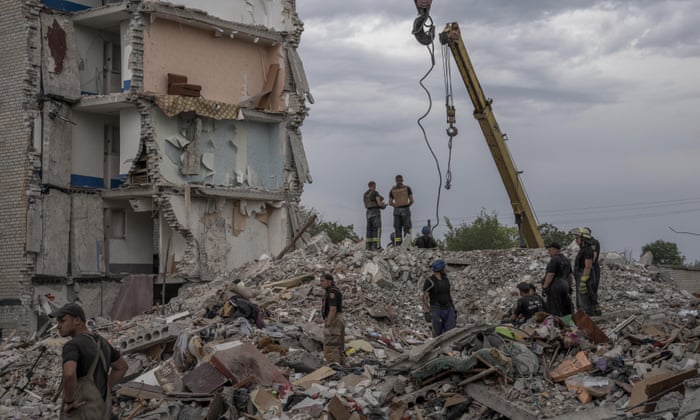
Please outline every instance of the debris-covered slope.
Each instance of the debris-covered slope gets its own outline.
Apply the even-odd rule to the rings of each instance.
[[[335,246],[319,235],[307,248],[289,253],[278,261],[265,256],[214,282],[187,285],[169,304],[125,322],[94,319],[94,326],[125,354],[130,366],[128,378],[119,390],[115,411],[123,418],[239,418],[248,414],[268,418],[308,418],[331,414],[338,418],[538,418],[580,414],[587,418],[612,418],[648,410],[676,415],[696,408],[694,386],[698,356],[695,299],[640,265],[628,265],[613,255],[603,262],[600,295],[603,316],[591,319],[577,317],[575,324],[541,314],[520,328],[496,328],[515,301],[515,285],[524,280],[540,285],[549,258],[544,250],[515,249],[449,253],[434,250],[390,249],[378,253],[366,251],[349,241]],[[29,343],[7,338],[0,348],[0,418],[57,418],[59,406],[52,401],[60,380],[60,350],[64,342],[53,329]],[[344,295],[347,367],[324,367],[321,349],[322,329],[318,316],[322,292],[318,284],[318,274],[332,272]],[[435,257],[446,259],[458,316],[457,328],[434,340],[420,310],[421,286]],[[269,316],[257,327],[251,307]],[[235,306],[225,304],[233,295],[250,299],[234,300]]]

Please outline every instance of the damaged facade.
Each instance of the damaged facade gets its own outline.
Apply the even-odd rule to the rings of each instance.
[[[299,130],[312,100],[297,49],[303,27],[295,11],[295,0],[211,1],[205,6],[189,0],[177,5],[156,1],[43,1],[10,2],[0,17],[0,41],[4,55],[0,67],[4,97],[0,106],[2,169],[0,214],[2,258],[0,274],[0,330],[30,333],[44,324],[48,298],[60,303],[80,299],[89,316],[109,315],[124,277],[139,275],[143,281],[157,284],[212,280],[263,254],[279,254],[300,226],[298,206],[304,183],[311,181]]]

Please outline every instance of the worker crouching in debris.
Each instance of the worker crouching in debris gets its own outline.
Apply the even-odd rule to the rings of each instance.
[[[81,306],[75,303],[69,303],[55,311],[52,315],[57,318],[57,326],[59,333],[62,337],[72,337],[70,341],[65,344],[62,351],[63,366],[61,383],[63,400],[61,418],[95,420],[111,418],[111,387],[118,383],[124,376],[129,367],[119,352],[102,337],[89,331],[87,327],[85,314]]]
[[[344,366],[345,360],[344,348],[345,332],[345,326],[342,311],[342,293],[336,285],[333,276],[326,273],[321,276],[320,284],[325,291],[322,303],[322,315],[324,322],[324,341],[323,346],[325,359],[329,363],[338,363]]]
[[[423,295],[424,313],[430,313],[433,332],[433,337],[437,337],[443,333],[455,327],[456,323],[456,315],[450,289],[450,284],[445,270],[446,264],[444,260],[439,259],[434,261],[431,265],[433,273],[429,278],[425,280],[423,287]]]
[[[536,292],[534,285],[525,282],[521,282],[516,286],[520,296],[511,314],[509,321],[518,326],[521,325],[531,318],[535,313],[544,311],[544,303],[542,299]]]
[[[547,246],[547,250],[550,256],[550,260],[546,268],[546,273],[543,285],[543,293],[546,297],[546,309],[548,313],[558,316],[565,316],[573,313],[573,304],[570,296],[572,289],[574,280],[571,268],[571,262],[561,252],[561,245],[557,242],[552,242]]]

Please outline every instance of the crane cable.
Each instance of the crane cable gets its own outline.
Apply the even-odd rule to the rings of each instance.
[[[431,60],[431,66],[419,81],[419,84],[426,93],[428,100],[428,107],[424,114],[418,118],[417,123],[423,135],[424,140],[435,162],[439,178],[439,182],[437,190],[436,209],[435,211],[436,221],[435,225],[431,226],[431,232],[440,224],[439,212],[442,184],[443,180],[439,161],[428,139],[427,133],[421,121],[428,116],[432,109],[432,97],[429,90],[423,83],[431,73],[435,67],[434,36],[435,27],[431,17],[425,14],[418,17],[414,23],[413,33],[421,44],[425,45]]]
[[[452,180],[451,165],[453,139],[458,133],[458,128],[454,125],[456,122],[456,110],[454,106],[450,59],[450,55],[448,51],[448,45],[444,44],[442,48],[443,72],[445,87],[445,100],[448,128],[445,130],[449,138],[448,143],[448,164],[447,166],[445,187],[448,191],[451,187]]]

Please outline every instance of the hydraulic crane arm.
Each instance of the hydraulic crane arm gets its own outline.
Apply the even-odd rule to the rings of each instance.
[[[474,117],[478,122],[488,145],[511,202],[516,222],[519,226],[521,237],[524,238],[529,248],[544,248],[544,242],[537,226],[537,222],[515,165],[505,142],[505,138],[498,125],[491,107],[491,100],[486,98],[482,90],[462,39],[458,23],[448,23],[439,37],[441,44],[449,46],[474,107]]]

